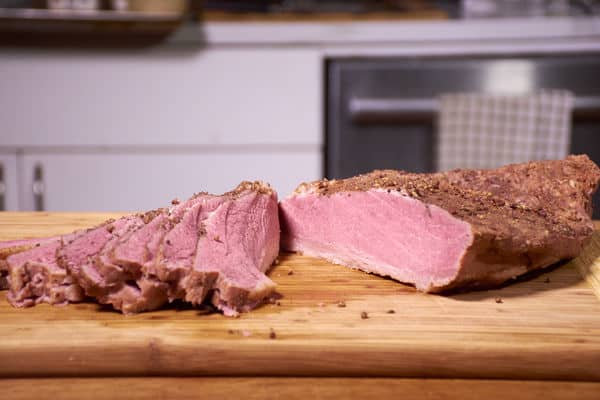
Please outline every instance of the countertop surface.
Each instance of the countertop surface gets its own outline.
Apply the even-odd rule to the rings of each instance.
[[[312,48],[326,55],[373,55],[448,54],[530,52],[536,53],[555,52],[581,52],[600,51],[600,16],[588,17],[491,18],[408,21],[355,21],[333,22],[328,21],[300,22],[243,22],[235,21],[229,22],[209,21],[198,24],[186,24],[170,38],[169,43],[200,43],[209,47],[247,47]]]

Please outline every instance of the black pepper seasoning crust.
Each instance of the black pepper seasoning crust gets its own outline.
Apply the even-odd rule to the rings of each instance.
[[[600,182],[600,168],[585,155],[570,156],[564,160],[540,161],[510,165],[492,170],[455,170],[443,173],[420,174],[391,170],[376,170],[370,173],[340,180],[324,180],[300,184],[294,193],[312,192],[329,196],[334,194],[365,191],[379,189],[418,199],[424,203],[426,214],[431,215],[430,205],[434,205],[471,224],[474,229],[474,234],[490,241],[503,252],[522,253],[532,249],[543,249],[548,243],[559,242],[575,255],[581,250],[583,240],[589,237],[595,229],[591,220],[591,197]]]

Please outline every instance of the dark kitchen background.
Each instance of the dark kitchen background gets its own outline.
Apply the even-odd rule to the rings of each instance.
[[[225,192],[244,179],[268,180],[283,198],[300,182],[326,177],[340,178],[382,167],[427,172],[448,168],[487,167],[530,159],[558,158],[570,153],[585,153],[600,164],[600,2],[555,0],[507,1],[474,0],[452,1],[314,1],[0,0],[0,210],[128,211],[153,208],[197,191]]]

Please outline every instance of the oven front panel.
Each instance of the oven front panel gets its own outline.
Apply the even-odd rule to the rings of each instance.
[[[330,59],[327,64],[326,111],[326,175],[329,179],[346,177],[382,168],[400,169],[415,172],[435,172],[437,96],[444,93],[465,92],[522,94],[542,89],[566,89],[574,93],[575,101],[571,142],[571,154],[587,153],[595,162],[600,164],[600,54],[590,55],[539,56],[460,58],[372,58]],[[600,217],[600,193],[595,198],[596,217]]]

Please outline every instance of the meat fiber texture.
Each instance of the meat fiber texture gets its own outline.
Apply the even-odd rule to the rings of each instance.
[[[51,241],[57,238],[33,238],[29,239],[22,239],[0,242],[0,290],[8,289],[8,266],[5,260],[10,256],[17,253],[23,252],[32,248]]]
[[[125,313],[134,313],[158,308],[168,302],[179,300],[200,304],[208,300],[226,315],[234,316],[257,306],[275,290],[275,284],[265,274],[278,255],[280,234],[276,193],[269,186],[258,182],[243,182],[234,190],[219,196],[200,192],[184,202],[174,201],[170,207],[110,220],[90,229],[52,238],[23,240],[0,243],[0,260],[8,272],[9,300],[14,306],[31,306],[39,303],[62,304],[93,298],[100,303],[109,304]]]
[[[431,174],[417,174],[391,170],[381,170],[342,180],[325,180],[302,184],[280,204],[283,249],[326,259],[334,263],[389,277],[414,286],[423,292],[442,292],[451,289],[472,289],[493,287],[534,269],[543,268],[562,260],[577,256],[595,231],[591,218],[592,198],[600,179],[600,169],[586,155],[570,156],[564,160],[542,161],[511,165],[492,170],[460,170]]]

